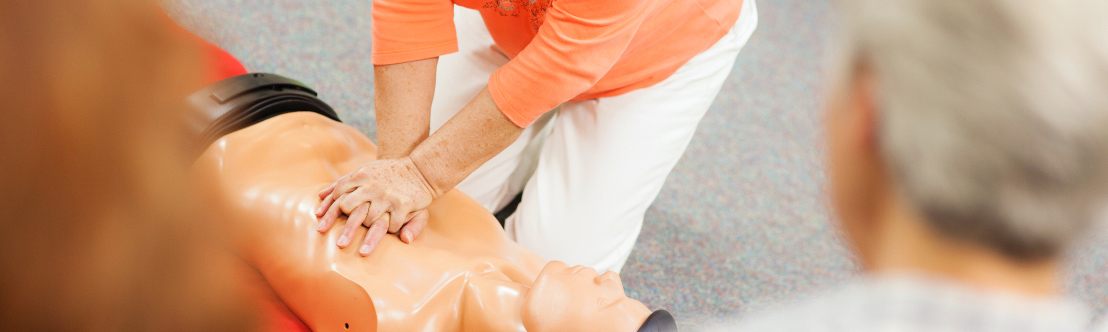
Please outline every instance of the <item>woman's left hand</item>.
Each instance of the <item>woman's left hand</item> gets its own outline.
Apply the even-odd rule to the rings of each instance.
[[[317,229],[321,232],[327,232],[333,225],[339,216],[340,212],[349,216],[348,220],[337,244],[341,249],[349,246],[352,241],[358,227],[364,224],[370,228],[358,253],[364,256],[370,254],[386,232],[398,234],[405,243],[409,243],[421,232],[427,221],[427,213],[425,209],[431,202],[435,195],[435,191],[409,157],[394,159],[382,159],[365,164],[339,179],[318,194],[322,200],[315,212],[320,219]]]

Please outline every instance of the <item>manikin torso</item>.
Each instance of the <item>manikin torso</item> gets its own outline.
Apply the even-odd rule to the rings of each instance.
[[[479,204],[457,191],[448,192],[428,207],[430,220],[423,233],[408,245],[388,234],[368,258],[356,254],[357,245],[340,250],[335,244],[342,228],[340,224],[324,235],[314,229],[318,221],[311,211],[318,203],[317,193],[334,179],[375,158],[376,149],[372,142],[354,129],[312,113],[299,112],[282,115],[224,137],[210,146],[194,167],[195,179],[214,184],[215,193],[227,206],[228,222],[233,226],[238,254],[261,274],[283,302],[314,331],[374,330],[374,321],[379,331],[523,331],[520,315],[523,297],[546,261],[506,238],[496,220]],[[356,239],[362,239],[366,229],[361,227]]]

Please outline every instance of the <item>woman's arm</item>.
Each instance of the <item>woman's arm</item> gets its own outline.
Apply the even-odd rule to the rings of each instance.
[[[408,157],[380,160],[367,164],[338,180],[319,195],[323,200],[316,212],[321,216],[320,231],[328,230],[339,213],[349,215],[351,220],[364,220],[371,229],[359,253],[367,256],[386,232],[397,233],[407,242],[418,235],[426,219],[410,212],[422,210],[434,198],[454,187],[477,168],[513,142],[532,121],[542,114],[588,89],[608,71],[621,56],[648,12],[643,0],[562,0],[552,4],[537,37],[516,57],[490,77],[489,85],[435,134],[417,145]],[[351,243],[357,225],[349,222],[337,246],[344,248]],[[450,48],[457,41],[444,36],[442,45],[427,43],[428,47]],[[375,54],[374,63],[383,63],[390,57],[388,53]],[[429,8],[445,14],[443,9],[428,1]],[[424,51],[412,48],[406,52],[413,54]],[[414,15],[402,15],[408,19],[415,19]],[[442,19],[429,22],[441,23]]]
[[[408,156],[429,134],[431,104],[434,94],[436,70],[438,57],[427,59],[388,65],[379,65],[374,67],[375,81],[374,99],[378,134],[378,159],[390,159]]]
[[[437,197],[452,189],[480,166],[509,146],[520,136],[524,129],[511,122],[500,110],[494,102],[486,87],[458,113],[413,151],[409,157],[413,163],[433,190],[433,196]]]
[[[393,177],[396,170],[389,171],[375,170],[382,163],[393,165],[400,161],[410,165],[410,159],[406,158],[429,134],[431,104],[433,100],[438,57],[395,64],[375,65],[375,107],[378,126],[378,140],[377,161],[358,168],[374,174],[361,173],[365,176]],[[363,215],[354,215],[354,209],[343,211],[352,217],[362,218],[373,217],[364,222],[368,225],[375,222],[384,225],[371,229],[370,236],[366,237],[361,252],[368,254],[388,229],[389,219],[377,220],[383,213],[392,212],[387,205],[379,203],[372,210],[367,203],[360,211]],[[340,179],[320,193],[321,203],[315,211],[316,216],[322,218],[318,228],[321,232],[329,230],[338,216],[339,211],[331,206],[340,196],[331,194],[336,184],[359,172],[355,171]],[[403,224],[415,220],[400,237],[406,242],[418,235],[426,221],[426,214],[420,206],[414,210],[403,208],[406,212],[388,214],[400,216],[396,222]],[[345,248],[351,241],[357,226],[352,223],[346,227],[338,245]],[[411,171],[416,171],[414,166],[409,166]]]
[[[397,233],[404,242],[409,242],[420,233],[426,222],[426,213],[421,211],[435,199],[451,189],[484,163],[508,146],[522,133],[523,129],[511,122],[497,107],[487,89],[483,89],[473,100],[433,135],[419,144],[409,156],[392,159],[383,159],[368,163],[341,178],[320,193],[323,200],[315,212],[321,219],[318,230],[322,232],[329,230],[341,213],[349,215],[350,220],[361,220],[370,228],[358,252],[368,256],[386,233]],[[347,222],[337,244],[343,248],[351,244],[359,223]]]

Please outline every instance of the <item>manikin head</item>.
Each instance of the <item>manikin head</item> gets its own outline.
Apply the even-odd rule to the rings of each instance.
[[[1104,210],[1108,189],[1108,63],[1108,32],[1100,22],[1107,12],[1103,1],[1062,0],[1054,1],[976,0],[946,1],[920,0],[843,0],[840,51],[825,114],[828,148],[828,173],[832,203],[846,236],[866,270],[880,270],[890,264],[889,256],[898,254],[893,247],[925,243],[911,251],[937,258],[945,254],[974,251],[1013,262],[1026,263],[1054,261],[1062,249],[1091,227]]]
[[[528,331],[637,331],[651,313],[644,304],[626,296],[618,275],[611,271],[598,275],[594,269],[581,266],[569,267],[561,262],[555,261],[547,264],[540,273],[524,300],[522,315],[524,325]]]

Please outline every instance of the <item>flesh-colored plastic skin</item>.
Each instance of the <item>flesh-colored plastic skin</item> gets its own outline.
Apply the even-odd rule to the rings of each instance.
[[[212,192],[226,211],[226,222],[238,254],[261,274],[283,302],[313,331],[525,331],[521,313],[540,314],[575,305],[572,301],[598,303],[595,294],[611,294],[610,283],[554,282],[580,274],[567,273],[551,274],[549,285],[575,284],[568,295],[548,290],[548,298],[525,297],[547,261],[507,238],[494,217],[472,199],[456,190],[441,196],[428,207],[429,223],[420,236],[407,245],[393,235],[386,235],[372,254],[364,258],[355,252],[367,229],[360,227],[354,244],[342,250],[335,245],[346,218],[341,218],[330,231],[322,235],[316,229],[318,221],[313,212],[319,201],[317,193],[338,177],[375,158],[376,146],[357,130],[313,113],[300,112],[281,115],[231,134],[212,144],[194,165],[194,179]],[[588,320],[597,331],[634,331],[650,312],[640,303],[625,297],[620,286],[618,302],[622,310],[607,310],[604,317],[559,317],[555,320],[531,319],[526,329],[533,332],[567,330],[559,322]],[[584,316],[596,313],[575,313]]]

